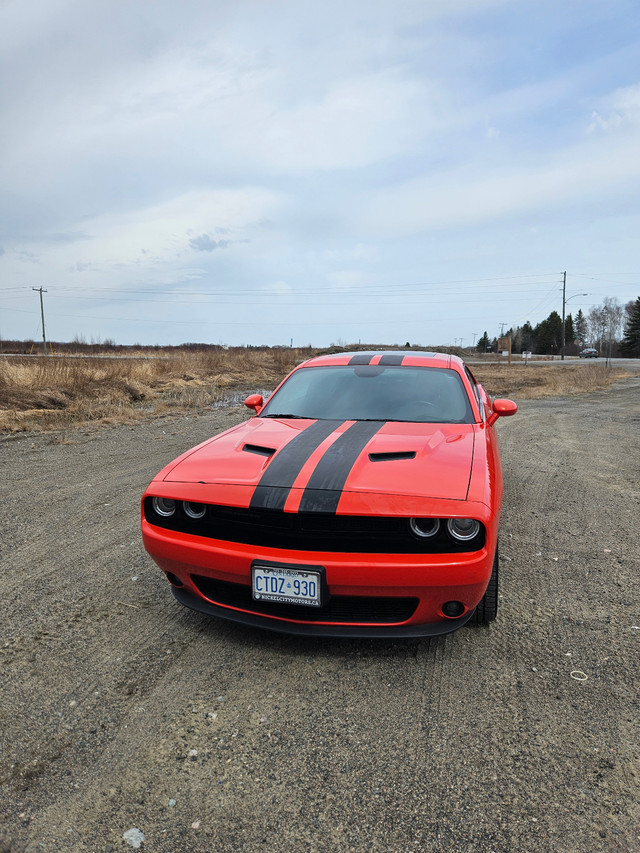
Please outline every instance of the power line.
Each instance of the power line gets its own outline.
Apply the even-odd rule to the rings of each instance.
[[[100,315],[86,315],[60,314],[50,311],[50,316],[67,319],[110,321],[154,324],[232,326],[257,326],[261,328],[265,327],[264,320],[254,322],[248,321],[204,320],[191,319],[179,320],[174,316],[170,319],[158,318],[126,317],[119,317]],[[388,318],[384,320],[362,320],[361,315],[352,320],[343,320],[352,325],[360,324],[369,325],[407,325],[407,318],[403,317],[396,320]],[[462,316],[458,313],[452,316],[439,316],[438,321],[456,321],[477,318],[477,311],[468,315]],[[335,320],[323,320],[319,322],[307,322],[295,320],[296,325],[314,326],[335,325]],[[290,326],[293,321],[289,320],[284,322],[269,322],[268,326]],[[26,314],[32,314],[32,312],[22,309],[8,309],[15,312]]]
[[[291,292],[299,294],[319,294],[326,295],[327,291],[335,293],[361,293],[380,290],[391,291],[395,294],[416,289],[428,292],[450,285],[460,284],[481,285],[467,289],[472,292],[482,289],[483,285],[499,282],[505,282],[504,287],[510,289],[514,287],[531,287],[537,285],[547,285],[549,281],[535,281],[535,279],[554,277],[558,280],[558,273],[535,274],[476,279],[442,280],[426,282],[364,283],[353,285],[342,290],[329,287],[325,284],[303,288],[292,288]],[[160,290],[163,295],[218,297],[222,295],[236,296],[240,293],[272,294],[276,291],[265,288],[248,287],[239,291],[236,287],[232,290],[200,290],[174,289]],[[149,288],[119,288],[115,291],[108,287],[92,288],[93,293],[115,293],[119,294],[134,293],[149,295],[154,292]],[[55,291],[75,292],[81,289],[60,285]],[[534,279],[534,281],[524,281],[524,279]],[[459,291],[447,291],[454,294]],[[5,290],[14,290],[13,287]],[[497,289],[497,293],[503,292]]]
[[[173,299],[166,299],[156,298],[151,295],[147,298],[139,297],[120,299],[116,297],[68,296],[50,293],[50,298],[71,301],[85,301],[116,302],[123,304],[143,303],[151,304],[188,305],[208,305],[212,303],[204,299],[185,299],[177,296]],[[487,293],[479,295],[475,298],[469,298],[469,294],[463,293],[441,294],[439,298],[425,294],[415,294],[412,299],[406,299],[405,303],[416,304],[445,304],[450,303],[452,299],[458,296],[464,296],[467,303],[486,302]],[[356,301],[342,298],[340,293],[325,294],[325,299],[319,302],[310,300],[286,299],[286,306],[299,305],[307,307],[317,305],[326,305],[330,297],[334,297],[334,301],[339,301],[340,305],[355,305],[362,306],[362,297]],[[239,298],[227,301],[223,301],[216,296],[216,305],[240,306],[273,304],[275,293],[264,293],[264,300],[248,300]],[[540,291],[536,290],[512,295],[510,301],[514,302],[529,299],[532,294],[538,295]],[[376,299],[376,305],[397,305],[397,297],[386,300],[381,298]],[[298,296],[293,291],[290,296]],[[501,293],[494,295],[505,296]]]

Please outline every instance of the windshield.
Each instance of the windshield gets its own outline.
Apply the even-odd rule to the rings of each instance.
[[[473,423],[473,415],[468,397],[460,376],[455,370],[445,368],[359,365],[302,368],[294,372],[271,398],[261,412],[260,417],[292,417],[312,419],[398,421],[424,423]]]

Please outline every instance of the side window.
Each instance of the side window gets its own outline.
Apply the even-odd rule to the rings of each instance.
[[[480,411],[481,412],[483,411],[483,407],[482,400],[480,395],[479,388],[474,376],[465,364],[465,372],[473,390],[474,395]]]

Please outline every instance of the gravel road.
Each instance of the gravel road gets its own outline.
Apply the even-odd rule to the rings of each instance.
[[[139,531],[139,498],[153,473],[183,450],[245,417],[238,407],[140,425],[0,440],[2,514],[0,520],[3,593],[0,614],[0,851],[107,851],[139,849],[161,853],[244,851],[340,853],[450,853],[582,853],[640,850],[639,644],[640,380],[629,378],[605,392],[577,398],[523,402],[517,417],[499,423],[506,486],[501,533],[502,591],[499,619],[489,628],[465,628],[446,638],[392,642],[288,638],[241,628],[185,610],[174,601],[165,578],[143,551]]]

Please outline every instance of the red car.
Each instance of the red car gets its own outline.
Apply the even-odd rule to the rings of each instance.
[[[498,531],[503,487],[495,420],[518,411],[512,400],[490,399],[460,358],[439,353],[380,351],[335,354],[313,358],[294,369],[265,403],[259,394],[245,400],[257,416],[212,438],[173,461],[153,480],[142,499],[142,533],[146,549],[164,572],[178,601],[199,611],[246,624],[293,634],[369,637],[419,637],[451,632],[472,619],[485,625],[496,617],[498,582]]]

